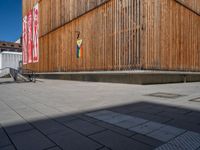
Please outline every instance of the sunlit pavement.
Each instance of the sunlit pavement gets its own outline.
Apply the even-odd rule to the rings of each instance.
[[[153,149],[160,150],[200,150],[200,83],[186,83],[174,84],[152,85],[135,85],[102,83],[82,82],[55,80],[40,80],[35,83],[15,83],[10,79],[0,79],[0,150],[59,150],[61,149],[68,150],[149,150]]]

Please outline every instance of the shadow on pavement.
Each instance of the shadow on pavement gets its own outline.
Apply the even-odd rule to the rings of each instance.
[[[38,108],[31,108],[29,107],[16,109],[12,111],[0,110],[0,122],[1,126],[0,131],[0,150],[10,150],[14,149],[23,150],[57,150],[61,149],[68,150],[144,150],[149,150],[157,148],[171,141],[175,141],[177,143],[169,145],[172,150],[174,145],[178,148],[183,148],[193,150],[200,148],[200,111],[183,108],[146,102],[140,102],[116,107],[112,107],[72,114],[54,114],[49,110]],[[189,135],[187,140],[187,144],[180,144],[188,132]]]

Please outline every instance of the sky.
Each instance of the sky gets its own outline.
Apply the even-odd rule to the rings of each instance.
[[[22,31],[22,0],[0,0],[0,41],[5,41],[14,42],[18,39],[20,38]]]

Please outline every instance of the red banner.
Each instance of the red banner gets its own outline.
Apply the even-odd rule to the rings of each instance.
[[[23,38],[22,36],[23,40],[22,38],[23,42],[23,49],[22,47],[23,51],[23,64],[27,64],[28,59],[27,61],[28,58],[26,57],[28,57],[27,54],[27,17],[26,15],[23,19],[23,36],[22,34]]]
[[[33,31],[33,24],[32,26],[33,20],[32,9],[30,12],[29,10],[28,17],[28,63],[32,63],[32,54],[33,50],[32,52],[33,48],[33,37],[31,36],[33,36],[32,32],[33,34],[32,29]]]
[[[39,12],[38,3],[34,6],[33,11],[33,62],[36,63],[39,61]]]

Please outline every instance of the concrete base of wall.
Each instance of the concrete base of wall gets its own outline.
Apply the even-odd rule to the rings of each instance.
[[[131,84],[158,84],[173,83],[194,82],[200,82],[200,73],[186,72],[182,72],[154,71],[119,71],[115,72],[109,71],[111,72],[71,72],[65,73],[61,72],[47,73],[38,73],[37,76],[38,78],[53,79],[68,80],[81,81],[102,82],[122,83]]]

